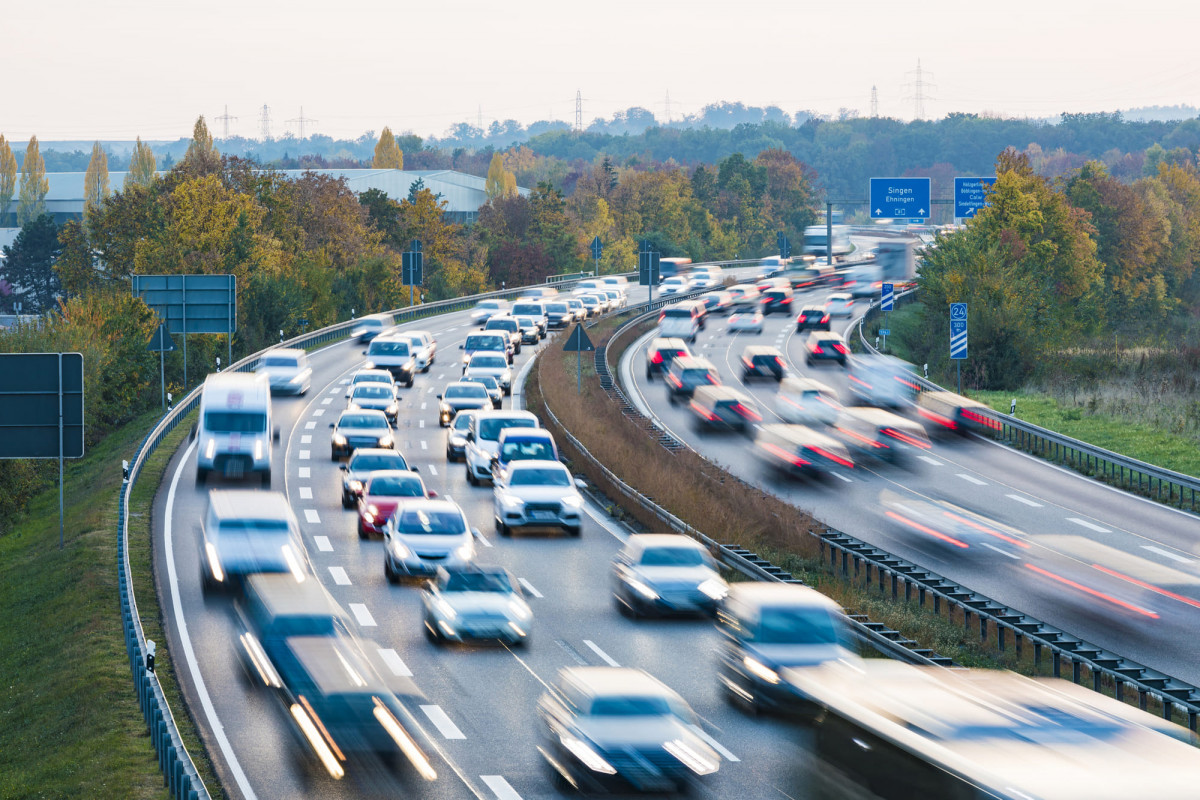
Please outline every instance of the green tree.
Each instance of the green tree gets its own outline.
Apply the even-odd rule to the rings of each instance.
[[[194,176],[213,174],[221,169],[221,160],[220,155],[215,146],[213,137],[208,130],[204,117],[200,115],[195,123],[192,138],[187,151],[181,164],[184,170]]]
[[[22,297],[24,313],[44,313],[53,309],[60,284],[52,268],[59,254],[58,228],[51,215],[43,213],[22,227],[12,245],[3,247],[5,271],[10,282],[24,291]]]
[[[80,221],[70,220],[61,227],[58,235],[59,255],[53,266],[65,297],[76,297],[88,294],[98,289],[105,284],[106,278],[97,268],[85,227]]]
[[[17,163],[10,147],[4,136],[0,133],[0,227],[5,227],[7,223],[7,217],[16,189]]]
[[[374,169],[403,169],[403,154],[389,127],[385,126],[375,147],[372,165]]]
[[[107,155],[97,140],[93,147],[91,159],[84,177],[84,212],[85,218],[90,218],[98,208],[100,204],[110,194]]]
[[[24,228],[26,224],[46,213],[45,199],[49,188],[44,161],[40,154],[40,150],[36,135],[32,136],[26,150],[21,169],[21,183],[17,214],[18,226]]]
[[[149,187],[155,179],[156,165],[155,157],[150,146],[142,142],[138,136],[124,182],[123,187],[127,189],[135,185]]]

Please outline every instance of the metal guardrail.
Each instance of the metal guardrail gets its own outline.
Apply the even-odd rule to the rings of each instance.
[[[183,742],[174,716],[155,673],[148,670],[146,662],[147,644],[132,585],[128,541],[129,505],[133,490],[147,461],[166,437],[189,414],[199,406],[202,385],[194,388],[171,409],[145,437],[131,461],[128,475],[118,500],[118,578],[123,627],[128,658],[140,706],[170,795],[178,800],[203,800],[212,797],[199,776],[194,763]],[[250,371],[256,368],[262,355],[275,347],[309,348],[344,338],[359,324],[359,320],[351,320],[298,336],[241,359],[228,367],[226,371]],[[398,325],[425,317],[467,308],[484,299],[499,297],[512,297],[531,287],[515,287],[514,289],[468,296],[391,311]]]

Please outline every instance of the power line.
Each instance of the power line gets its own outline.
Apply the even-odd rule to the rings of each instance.
[[[301,107],[299,117],[285,121],[289,125],[297,123],[298,127],[299,139],[304,141],[305,137],[305,128],[306,124],[312,124],[320,121],[310,118],[305,118],[303,111],[303,107]]]
[[[270,126],[271,122],[269,106],[265,102],[261,108],[260,121],[260,136],[263,141],[268,141],[271,139]]]
[[[223,123],[223,138],[228,139],[230,134],[229,131],[229,123],[238,119],[236,116],[232,116],[228,114],[228,107],[224,105],[224,111],[223,115],[217,117],[216,121]]]

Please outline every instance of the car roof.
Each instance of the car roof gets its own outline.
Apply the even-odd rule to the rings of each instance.
[[[824,307],[821,305],[806,305],[800,308],[800,313],[813,312],[821,314],[824,314]]]
[[[761,355],[766,355],[782,357],[782,353],[777,347],[762,345],[748,345],[743,352],[743,356],[750,357]]]
[[[551,469],[566,470],[565,466],[557,461],[541,459],[541,460],[526,459],[511,461],[508,468],[512,471],[540,469]]]
[[[298,348],[274,348],[267,351],[264,355],[282,355],[297,358],[306,355],[306,351]]]
[[[678,697],[677,693],[641,669],[625,667],[598,666],[564,667],[560,672],[560,678],[565,683],[571,683],[590,696],[615,695],[623,696],[636,695],[648,695],[668,697]]]
[[[671,547],[706,550],[703,545],[687,536],[674,533],[648,533],[644,534],[633,534],[628,537],[627,546],[633,549],[640,549],[666,547]]]
[[[211,511],[220,518],[269,519],[293,519],[291,508],[285,496],[280,492],[243,489],[212,489],[209,493],[209,503]]]
[[[810,587],[781,583],[753,581],[751,582],[738,582],[730,584],[729,596],[730,600],[753,606],[787,606],[817,608],[823,608],[841,613],[841,606],[827,596]]]
[[[681,356],[675,359],[672,365],[672,369],[677,367],[681,369],[688,369],[703,368],[715,370],[715,366],[706,358],[692,355],[693,356]]]
[[[651,349],[678,348],[687,349],[687,344],[682,338],[672,337],[658,337],[652,340]]]
[[[423,482],[420,474],[413,470],[409,469],[407,470],[382,470],[372,471],[370,474],[369,482],[381,478],[403,478],[416,479]]]
[[[363,415],[376,416],[383,419],[386,424],[387,420],[386,414],[382,410],[372,409],[355,408],[351,409],[349,408],[342,411],[337,422],[340,424],[342,418],[348,415]]]
[[[350,461],[360,456],[381,456],[396,457],[407,463],[407,461],[401,453],[393,449],[387,448],[356,448],[350,457]]]
[[[492,410],[482,409],[477,415],[479,419],[487,418],[488,419],[498,418],[505,419],[533,419],[535,422],[539,420],[536,415],[529,411],[510,409],[496,409]]]
[[[843,337],[838,333],[831,331],[812,331],[809,335],[809,339],[835,340],[844,341]]]
[[[790,376],[784,378],[779,387],[780,391],[808,391],[815,390],[832,395],[836,394],[832,388],[826,384],[811,378]]]
[[[695,389],[693,398],[698,404],[710,400],[715,402],[725,400],[733,400],[753,406],[757,404],[748,395],[732,386],[722,385],[717,386],[711,385],[702,385]]]
[[[550,431],[540,427],[538,428],[507,428],[501,431],[500,437],[503,439],[542,439],[553,440],[553,436]]]
[[[389,371],[381,369],[359,369],[351,377],[351,382],[360,377],[371,376],[386,377],[390,380],[393,380],[391,373]]]
[[[452,510],[461,514],[464,513],[460,506],[450,500],[442,498],[412,498],[406,500],[402,507],[405,512],[417,510],[434,511],[439,511]]]

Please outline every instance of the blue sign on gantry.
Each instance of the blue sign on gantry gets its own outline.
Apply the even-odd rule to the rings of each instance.
[[[930,178],[870,178],[870,217],[876,219],[924,219],[930,216],[931,197]]]
[[[963,218],[973,217],[978,210],[986,206],[985,196],[987,191],[996,181],[995,176],[989,177],[954,177],[954,200],[955,208],[954,217]]]

